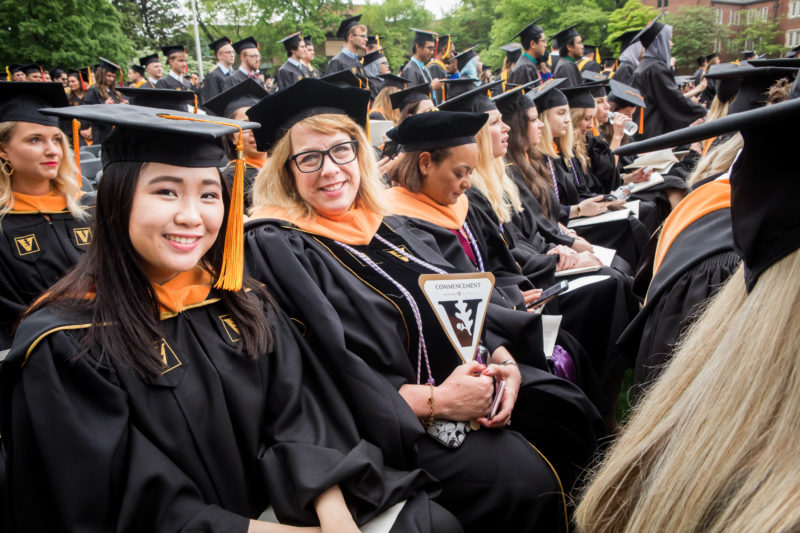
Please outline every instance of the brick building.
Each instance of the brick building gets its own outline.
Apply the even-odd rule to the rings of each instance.
[[[709,7],[714,10],[717,23],[729,27],[734,30],[756,20],[770,20],[780,19],[779,26],[780,31],[778,44],[792,49],[800,44],[800,0],[643,0],[643,4],[655,7],[664,12],[676,10],[682,6],[698,6]],[[715,46],[715,51],[723,51],[725,43],[717,42]],[[747,43],[746,49],[758,49],[758,43]],[[739,50],[728,50],[728,55],[735,57],[739,54]]]

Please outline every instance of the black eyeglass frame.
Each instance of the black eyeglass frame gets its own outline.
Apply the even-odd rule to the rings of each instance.
[[[319,171],[324,165],[325,156],[328,156],[333,163],[339,165],[347,164],[357,159],[358,155],[358,139],[353,139],[336,144],[325,150],[312,150],[306,151],[290,156],[289,160],[293,162],[300,173],[310,173]],[[297,160],[301,156],[315,153],[320,155],[320,162],[318,167],[313,170],[303,170]],[[347,144],[351,145],[353,149],[353,158],[346,161],[338,161],[332,156],[331,152],[337,148]]]

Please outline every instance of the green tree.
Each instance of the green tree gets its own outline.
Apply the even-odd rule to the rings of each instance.
[[[96,63],[99,55],[122,65],[131,58],[134,52],[134,46],[124,30],[120,13],[106,0],[43,0],[24,2],[17,0],[0,0],[0,19],[5,22],[0,29],[0,60],[7,64],[12,62],[39,61],[49,66],[61,65],[72,69]]]
[[[163,45],[174,44],[174,38],[183,32],[189,19],[185,10],[181,10],[181,4],[172,0],[111,0],[111,2],[123,16],[123,28],[133,41],[136,47],[146,50],[150,49],[154,50]]]
[[[727,28],[716,23],[713,8],[697,6],[684,6],[674,14],[670,14],[665,18],[665,22],[673,26],[672,42],[673,41],[672,55],[676,58],[678,67],[693,67],[698,56],[709,53],[714,50],[714,44],[717,39],[721,42],[727,37]]]
[[[367,27],[370,34],[380,35],[382,47],[391,67],[394,71],[410,57],[413,34],[408,28],[412,27],[432,30],[433,14],[424,7],[421,0],[386,0],[382,3],[368,4],[364,5],[360,12],[363,16],[361,20]]]
[[[479,46],[478,51],[483,62],[487,62],[487,51],[492,43],[490,34],[495,16],[495,0],[463,0],[450,14],[434,24],[433,29],[444,34],[450,34],[458,50],[463,50],[471,46]]]
[[[606,31],[608,20],[608,13],[604,11],[594,0],[584,0],[581,2],[570,5],[564,13],[559,18],[559,28],[564,28],[572,25],[576,25],[584,43],[598,46],[602,46],[606,36]]]
[[[620,43],[613,41],[624,33],[631,30],[643,28],[647,23],[658,15],[658,10],[651,6],[646,6],[639,0],[628,0],[623,6],[611,12],[608,16],[608,35],[605,41],[605,47],[615,55],[619,54]]]
[[[754,14],[750,23],[746,23],[735,32],[732,32],[731,38],[728,43],[727,50],[730,55],[734,57],[738,56],[739,51],[747,49],[755,49],[760,54],[765,53],[770,56],[776,55],[782,52],[784,48],[779,42],[779,24],[783,17],[771,20],[763,20],[758,14]],[[747,15],[743,12],[741,16],[744,21]]]

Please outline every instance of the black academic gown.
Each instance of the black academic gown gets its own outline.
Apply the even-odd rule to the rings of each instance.
[[[92,134],[92,140],[93,144],[101,144],[104,140],[111,132],[112,126],[104,124],[94,123],[88,123],[91,124]],[[92,86],[87,91],[80,105],[88,105],[105,104],[107,100],[101,96],[97,86]],[[113,100],[114,104],[118,104],[123,101],[115,95],[113,91],[108,91],[108,95]]]
[[[516,84],[524,84],[539,79],[540,77],[536,62],[531,60],[527,54],[522,54],[516,62],[508,75],[507,83]]]
[[[178,80],[176,79],[168,73],[159,80],[155,88],[159,89],[186,90],[194,92],[198,92],[197,88],[185,79]]]
[[[309,73],[309,77],[313,78],[314,79],[319,79],[321,76],[321,72],[312,65],[311,64],[307,65],[303,64],[307,69]]]
[[[226,76],[219,67],[216,67],[206,75],[202,88],[200,90],[200,98],[203,103],[207,102],[231,87],[232,72]]]
[[[0,241],[0,351],[11,346],[12,328],[24,310],[40,295],[63,276],[78,260],[92,242],[91,219],[76,220],[67,209],[54,213],[25,212],[12,210],[2,218],[2,237]],[[80,200],[89,215],[93,210],[94,194],[86,194]],[[45,213],[50,219],[45,218]]]
[[[614,71],[613,79],[627,85],[632,85],[633,75],[637,67],[638,66],[629,61],[620,61],[620,62],[615,72]]]
[[[256,77],[251,77],[247,74],[243,72],[239,68],[231,74],[231,87],[237,85],[242,82],[248,79],[252,79],[263,87],[263,81]]]
[[[582,72],[586,71],[587,72],[593,72],[600,73],[602,70],[602,66],[595,61],[591,59],[587,60],[582,60],[578,65],[579,71]]]
[[[417,382],[417,327],[407,302],[394,286],[332,240],[303,231],[279,220],[262,219],[249,221],[245,226],[246,266],[250,274],[265,281],[292,318],[302,323],[309,341],[318,342],[333,361],[355,357],[362,360],[396,388]],[[514,430],[482,430],[468,434],[462,447],[449,450],[427,437],[418,441],[421,464],[442,483],[443,491],[437,501],[458,517],[468,532],[495,529],[519,531],[558,531],[564,529],[563,514],[551,470],[545,467],[540,455]],[[542,441],[564,434],[564,427],[579,418],[584,425],[587,414],[575,406],[589,403],[578,389],[548,373],[542,351],[528,348],[517,355],[526,385],[512,417],[540,430]],[[495,294],[486,324],[484,341],[490,352],[502,343],[513,351],[541,343],[541,330],[536,318],[505,307]],[[432,265],[450,272],[457,270],[412,232],[404,217],[387,217],[378,232],[386,239]],[[417,263],[405,262],[375,238],[368,246],[356,246],[396,280],[401,280],[419,303],[420,295],[416,279],[421,271]],[[423,327],[434,379],[439,384],[460,361],[450,348],[435,340],[438,321],[427,320]],[[578,444],[562,442],[562,452],[576,459],[592,453],[598,435],[583,433]],[[508,460],[486,462],[484,458],[501,455]],[[425,365],[421,362],[421,383],[428,379]],[[539,408],[546,405],[555,417],[546,415]],[[567,443],[578,448],[566,451]]]
[[[304,65],[296,65],[287,60],[281,66],[276,73],[275,77],[279,90],[283,90],[288,88],[302,79],[310,77],[310,74]]]
[[[449,79],[444,65],[440,60],[435,60],[429,62],[427,66],[428,72],[432,79],[438,79],[442,80]],[[438,90],[434,91],[436,98],[438,102],[443,102],[443,97],[441,88]]]
[[[427,495],[433,479],[421,470],[402,471],[385,466],[381,450],[361,438],[358,424],[351,413],[367,406],[352,406],[338,391],[323,363],[310,351],[296,327],[282,313],[266,309],[275,341],[272,352],[252,360],[238,353],[239,332],[218,295],[212,292],[206,300],[176,313],[161,314],[163,373],[154,382],[145,382],[124,364],[101,357],[97,345],[84,352],[82,336],[92,321],[90,312],[58,312],[52,306],[37,312],[23,322],[13,348],[2,368],[3,413],[2,434],[9,459],[8,486],[15,525],[10,531],[195,531],[246,532],[249,518],[256,518],[270,504],[281,522],[299,525],[317,525],[313,499],[333,484],[339,484],[357,523],[362,524],[398,501],[410,498],[411,507],[403,512],[393,531],[435,531]],[[411,419],[404,429],[419,433]]]
[[[696,120],[706,115],[706,109],[702,106],[685,97],[678,88],[675,82],[674,76],[669,66],[663,61],[654,58],[644,57],[634,73],[632,85],[640,91],[647,105],[644,115],[643,134],[635,136],[637,140],[646,139],[686,127]],[[638,122],[641,108],[637,108],[633,119]]]
[[[566,78],[565,87],[572,87],[582,85],[582,78],[579,70],[575,62],[572,58],[561,58],[553,71],[553,78]]]
[[[692,76],[692,80],[695,85],[696,86],[700,84],[705,74],[705,72],[702,68],[698,68]]]
[[[362,63],[358,60],[346,54],[342,51],[331,59],[326,67],[325,74],[326,76],[340,71],[347,70],[351,71],[362,79],[366,79]]]

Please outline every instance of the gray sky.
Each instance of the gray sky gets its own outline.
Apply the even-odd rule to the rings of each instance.
[[[460,0],[423,0],[423,5],[429,10],[438,18],[442,17],[445,14],[453,9],[458,4]],[[369,3],[374,4],[379,4],[383,3],[383,0],[369,0]],[[364,4],[368,2],[365,0],[355,0],[354,4]]]

